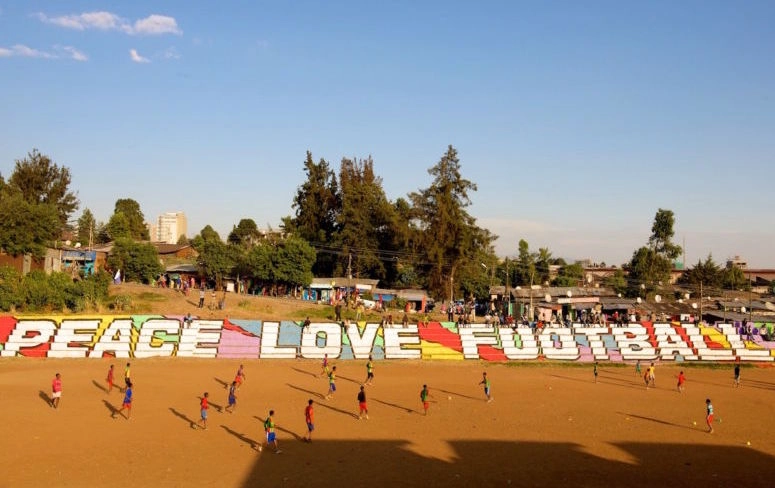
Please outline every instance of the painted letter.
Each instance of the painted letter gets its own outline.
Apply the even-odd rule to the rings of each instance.
[[[223,322],[219,320],[193,320],[189,328],[183,328],[181,332],[177,355],[183,357],[196,357],[215,358],[217,354],[218,348],[221,338],[221,333],[223,326]]]
[[[461,340],[464,357],[466,359],[480,359],[478,345],[487,345],[498,346],[498,340],[494,327],[481,324],[472,324],[472,326],[460,328],[458,332]]]
[[[32,355],[33,351],[24,352],[25,350],[34,348],[48,344],[56,330],[55,322],[48,320],[22,320],[17,323],[13,331],[8,338],[0,354],[3,357],[14,357],[18,354],[25,355]],[[34,355],[46,355],[42,352]]]
[[[279,322],[264,322],[262,328],[262,335],[260,347],[261,352],[260,355],[261,358],[286,359],[291,359],[295,358],[298,350],[297,347],[289,346],[278,346],[280,326]]]
[[[48,357],[64,358],[84,358],[91,349],[89,345],[92,341],[101,321],[97,319],[91,320],[63,320],[51,346]]]
[[[330,358],[337,358],[341,355],[342,345],[342,340],[341,325],[334,323],[313,323],[302,333],[301,344],[301,355],[305,358],[323,358],[326,353]],[[324,344],[321,348],[317,344],[319,334],[323,334]]]
[[[105,353],[113,353],[116,358],[130,358],[130,347],[132,324],[131,319],[116,319],[103,331],[93,349],[89,353],[89,358],[99,358],[103,357]]]
[[[506,357],[511,360],[530,360],[538,358],[539,352],[537,341],[530,328],[524,327],[517,327],[516,332],[508,327],[499,327],[497,330]],[[518,337],[521,346],[515,345]]]
[[[174,342],[178,339],[177,335],[180,330],[180,322],[172,319],[150,319],[142,324],[139,337],[135,348],[134,355],[137,358],[144,358],[160,356],[165,357],[173,356],[175,346]],[[172,335],[176,337],[172,338],[160,337],[156,332],[162,332],[166,335]]]
[[[393,328],[383,328],[385,347],[385,359],[421,359],[421,351],[419,347],[411,348],[404,348],[403,345],[412,345],[419,346],[421,343],[417,325],[408,325],[407,327]]]
[[[372,352],[374,343],[379,329],[379,324],[365,324],[362,336],[356,323],[351,323],[348,327],[346,332],[350,342],[353,353],[354,359],[367,359]]]

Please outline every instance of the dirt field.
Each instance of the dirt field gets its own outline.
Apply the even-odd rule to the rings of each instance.
[[[733,389],[730,369],[688,368],[686,393],[680,394],[673,389],[678,368],[664,365],[657,368],[657,389],[646,390],[631,368],[602,367],[598,383],[594,385],[591,367],[482,365],[476,363],[378,362],[375,385],[367,387],[370,420],[356,420],[356,393],[365,373],[363,361],[338,362],[338,391],[334,400],[322,400],[328,384],[318,376],[319,364],[308,361],[246,361],[247,380],[239,392],[238,407],[233,415],[216,411],[227,403],[224,383],[232,380],[239,363],[221,360],[154,359],[133,361],[132,376],[136,384],[132,420],[110,418],[113,407],[121,405],[122,393],[103,390],[108,360],[34,360],[19,358],[0,361],[0,409],[7,425],[0,439],[0,486],[210,486],[579,486],[772,486],[775,478],[775,443],[770,425],[775,384],[775,369],[744,368],[742,388]],[[262,422],[269,409],[275,409],[282,454],[253,450],[253,444],[263,440]],[[309,398],[316,400],[316,430],[311,445],[301,441],[306,429],[302,412]],[[212,406],[208,431],[190,428],[199,417],[199,395],[208,390]],[[54,372],[62,373],[64,391],[59,410],[50,408],[47,397]],[[704,432],[704,399],[710,396],[716,409],[716,434]],[[422,417],[418,390],[427,382],[433,395],[430,416]],[[484,367],[492,380],[494,402],[486,403],[479,382]],[[118,380],[123,373],[123,361],[114,359]]]

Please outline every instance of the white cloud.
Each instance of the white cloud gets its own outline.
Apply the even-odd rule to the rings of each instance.
[[[71,46],[53,46],[54,52],[50,52],[37,49],[21,44],[17,44],[9,48],[0,47],[0,57],[24,57],[46,59],[70,59],[83,62],[88,60],[88,56],[81,51]]]
[[[179,27],[175,18],[169,16],[154,14],[142,19],[138,19],[134,23],[111,12],[97,11],[54,17],[50,17],[42,12],[34,15],[42,22],[62,27],[81,31],[91,29],[106,31],[118,30],[131,35],[154,35],[173,34],[182,35],[182,31]]]
[[[11,47],[15,56],[50,59],[56,58],[53,54],[26,46],[27,45],[17,44]]]
[[[130,49],[129,51],[131,60],[134,62],[139,63],[150,63],[149,59],[142,56],[134,49]]]
[[[117,15],[109,12],[101,11],[90,12],[74,15],[68,15],[56,17],[50,17],[42,13],[37,13],[35,16],[42,22],[66,28],[78,30],[94,29],[103,30],[112,30],[119,29],[125,22]]]
[[[71,46],[60,46],[59,49],[65,53],[65,57],[72,59],[76,61],[83,62],[88,61],[88,56],[81,51]]]
[[[24,57],[48,59],[54,59],[58,57],[51,53],[33,48],[21,44],[17,44],[9,48],[0,47],[0,57]]]
[[[173,34],[182,35],[182,31],[173,17],[153,14],[143,19],[140,19],[135,22],[131,33],[141,35],[152,35]]]

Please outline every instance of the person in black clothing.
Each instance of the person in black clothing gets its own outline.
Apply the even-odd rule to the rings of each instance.
[[[365,390],[363,385],[361,385],[360,390],[357,397],[359,404],[359,411],[358,420],[362,419],[364,415],[367,420],[369,419],[366,398]]]

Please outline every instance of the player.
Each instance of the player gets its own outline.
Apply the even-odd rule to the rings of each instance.
[[[649,381],[652,387],[656,388],[655,381],[655,366],[653,361],[648,369]]]
[[[491,384],[486,372],[483,372],[483,378],[481,382],[478,384],[483,385],[484,385],[484,391],[486,398],[486,400],[489,404],[493,399],[490,392],[491,388]]]
[[[106,379],[107,385],[107,393],[110,394],[114,385],[114,364],[110,364]]]
[[[329,389],[325,399],[333,399],[333,396],[336,391],[336,383],[335,385],[336,377],[336,366],[333,366],[331,370],[328,374],[329,382]]]
[[[683,393],[684,389],[685,378],[684,373],[683,371],[680,371],[678,377],[677,385],[677,389],[679,393]]]
[[[428,389],[427,385],[423,385],[423,388],[420,393],[420,398],[423,405],[424,415],[427,416],[429,408],[429,397],[431,396]]]
[[[649,388],[650,382],[650,378],[649,369],[647,369],[644,374],[643,377],[646,389],[647,391]]]
[[[237,384],[236,380],[231,383],[229,390],[228,399],[228,406],[224,409],[230,413],[233,413],[234,409],[236,406],[237,398],[236,394]]]
[[[131,416],[131,412],[133,396],[133,383],[128,378],[126,382],[126,387],[124,391],[124,397],[121,409],[112,413],[112,417],[115,418],[117,413],[121,413],[123,416],[123,411],[127,409],[126,419],[129,420]]]
[[[594,364],[593,375],[594,373],[594,382],[597,383],[598,375],[598,364],[597,360]]]
[[[359,411],[358,420],[361,420],[364,415],[367,420],[369,419],[367,404],[365,390],[363,385],[361,385],[360,390],[357,396],[357,399],[359,403]]]
[[[642,373],[641,371],[641,367],[640,360],[637,360],[635,367],[635,375],[639,377]]]
[[[308,442],[312,442],[312,434],[314,430],[314,415],[313,400],[309,398],[307,407],[305,407],[305,420],[307,427],[308,433],[307,438],[304,439]]]
[[[323,377],[328,377],[330,372],[329,368],[328,359],[328,354],[324,354],[324,357],[321,366],[321,372],[320,376]]]
[[[267,446],[272,445],[274,446],[275,452],[277,454],[281,453],[277,439],[275,429],[276,425],[273,418],[274,414],[274,410],[270,410],[267,418],[264,423],[264,427],[266,435],[267,442]]]
[[[734,387],[736,388],[740,386],[740,364],[736,363],[734,367]]]
[[[372,385],[374,377],[373,370],[373,360],[371,355],[370,354],[368,362],[366,364],[367,373],[367,377],[365,383],[363,384],[368,385]]]
[[[713,406],[709,397],[706,401],[706,423],[708,427],[708,433],[712,435],[714,431],[713,427],[714,411]]]
[[[246,375],[244,369],[244,365],[241,364],[238,369],[238,370],[235,375],[235,379],[234,381],[236,384],[236,388],[239,389],[239,388],[242,384],[246,378]]]
[[[204,392],[203,396],[200,402],[200,419],[199,423],[204,430],[207,430],[207,423],[209,404],[208,397],[209,399],[209,392]]]
[[[125,367],[124,376],[125,384],[127,388],[129,388],[131,383],[131,373],[130,366],[131,366],[129,362],[127,362]]]
[[[56,373],[55,377],[52,381],[52,395],[50,403],[52,407],[56,409],[58,407],[62,393],[62,386],[61,377],[60,373]]]

